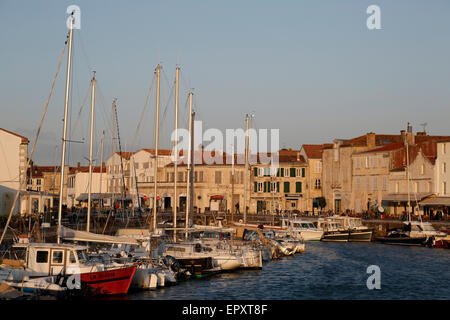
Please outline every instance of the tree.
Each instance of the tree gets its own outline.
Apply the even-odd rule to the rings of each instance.
[[[318,197],[317,199],[317,203],[318,207],[322,210],[326,207],[326,199],[323,197]]]

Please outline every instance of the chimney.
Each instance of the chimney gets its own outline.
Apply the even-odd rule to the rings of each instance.
[[[77,165],[78,168],[80,168],[80,162],[78,162]]]
[[[401,130],[400,133],[401,133],[401,137],[402,143],[405,143],[406,139],[406,134],[405,130]]]
[[[366,144],[367,146],[373,148],[371,147],[375,147],[376,144],[375,133],[371,132],[366,134]]]
[[[407,143],[410,145],[414,145],[415,143],[415,139],[412,127],[412,124],[411,126],[409,122],[408,124],[407,135],[406,139],[407,137]]]
[[[300,153],[298,150],[297,155],[297,161],[300,161]]]

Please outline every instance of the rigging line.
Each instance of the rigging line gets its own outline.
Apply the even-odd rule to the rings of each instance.
[[[41,129],[43,125],[48,108],[49,103],[53,92],[55,83],[60,70],[61,63],[64,56],[64,53],[68,42],[69,34],[68,34],[64,45],[58,65],[57,70],[52,83],[50,91],[44,109],[41,119],[30,153],[26,166],[24,170],[25,174],[25,178],[20,183],[20,187],[17,191],[5,226],[2,235],[0,239],[0,245],[1,245],[10,222],[13,213],[19,197],[20,192],[26,185],[27,179],[26,175],[31,162],[32,162],[32,156],[35,150],[36,145],[38,140]]]
[[[96,81],[96,90],[98,94],[99,99],[99,104],[102,109],[102,110],[101,114],[105,124],[105,127],[107,127],[108,133],[112,136],[113,128],[112,130],[111,124],[109,118],[111,117],[105,118],[105,115],[110,115],[111,110],[105,108],[105,100],[101,87],[101,85],[97,79]]]
[[[82,32],[78,32],[78,33],[80,36],[80,45],[83,53],[86,60],[87,66],[89,70],[89,74],[92,74],[93,70],[89,61],[89,59],[86,53],[86,52],[82,35]]]
[[[172,88],[171,88],[169,97],[163,113],[161,122],[164,122],[164,120],[166,116],[169,104],[171,101],[171,99],[175,90],[174,85],[172,85]]]
[[[131,147],[134,148],[135,148],[136,141],[141,125],[142,122],[144,118],[146,110],[147,110],[148,103],[154,84],[156,75],[154,72],[151,83],[147,92],[147,94],[145,102],[143,109],[141,113],[141,116],[138,123],[135,134],[132,141]]]
[[[83,110],[86,100],[90,91],[92,83],[92,81],[90,81],[90,82],[85,95],[82,102],[81,106],[76,119],[75,122],[75,123],[72,127],[72,132],[71,130],[70,136],[72,137],[78,125],[78,123],[80,119],[81,114]]]
[[[180,67],[180,77],[185,86],[185,88],[191,88],[190,84],[189,86],[185,78],[184,77],[184,73]]]

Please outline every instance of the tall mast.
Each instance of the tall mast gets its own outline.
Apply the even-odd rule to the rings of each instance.
[[[407,182],[407,183],[408,203],[407,201],[408,209],[408,218],[410,222],[411,220],[411,212],[410,207],[411,209],[410,202],[410,189],[409,170],[409,154],[408,147],[409,143],[408,140],[409,126],[409,122],[408,125],[408,129],[405,142],[406,144],[406,160],[407,166],[406,164]]]
[[[175,130],[175,136],[174,149],[175,153],[174,172],[174,200],[173,211],[174,219],[173,217],[174,237],[174,241],[176,241],[177,213],[178,194],[177,193],[177,182],[178,148],[178,109],[179,97],[178,99],[179,93],[179,72],[180,68],[176,66],[175,89],[175,126],[174,124]]]
[[[192,100],[193,94],[191,91],[189,94],[189,125],[188,123],[189,136],[188,149],[187,170],[186,175],[187,173],[186,182],[186,205],[185,203],[186,209],[185,225],[186,231],[186,239],[187,237],[187,232],[189,215],[190,197],[190,169],[192,158],[191,150],[192,138],[192,105]]]
[[[156,115],[155,138],[155,152],[154,157],[155,161],[154,162],[154,187],[153,210],[153,231],[156,231],[156,227],[157,225],[156,221],[157,217],[157,178],[158,156],[158,150],[159,128],[159,114],[160,92],[160,71],[161,67],[159,64],[156,68],[157,78],[157,83],[156,106]]]
[[[63,127],[62,147],[61,158],[61,166],[60,183],[58,215],[57,243],[60,243],[61,228],[62,208],[63,194],[64,182],[65,160],[66,143],[67,123],[68,110],[69,94],[70,81],[71,61],[72,46],[73,28],[74,17],[72,12],[70,21],[69,42],[68,54],[67,67],[66,77],[65,100],[64,122]]]
[[[246,119],[245,117],[246,125],[245,147],[245,162],[244,181],[244,219],[243,219],[245,224],[246,223],[247,209],[247,191],[248,185],[247,187],[248,181],[247,183],[248,169],[248,143],[249,137],[248,133],[249,127],[249,116],[250,115],[246,114]]]
[[[100,181],[99,192],[101,195],[102,191],[102,177],[103,161],[104,143],[104,139],[105,133],[106,132],[102,131],[102,137],[101,150],[101,154],[100,165],[101,163],[100,170]]]
[[[234,202],[234,182],[235,178],[234,157],[234,144],[233,142],[232,149],[232,159],[231,182],[231,222],[235,221],[234,220],[235,207]]]
[[[194,206],[194,168],[195,164],[194,155],[194,132],[195,116],[195,112],[192,112],[191,122],[191,157],[190,176],[189,174],[190,182],[190,192],[189,213],[189,225],[191,225],[193,220],[192,218]],[[203,158],[203,153],[202,156]]]
[[[92,80],[91,104],[91,111],[90,138],[90,142],[89,165],[89,176],[88,195],[88,199],[87,222],[87,226],[86,231],[89,232],[90,230],[90,223],[91,203],[92,181],[92,165],[93,143],[93,131],[94,125],[95,91],[95,70],[94,73]]]

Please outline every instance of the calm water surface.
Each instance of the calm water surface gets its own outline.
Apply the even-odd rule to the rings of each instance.
[[[415,247],[394,246],[374,243],[339,243],[307,242],[306,253],[265,263],[261,271],[238,271],[233,273],[221,274],[207,278],[184,281],[175,286],[152,291],[138,292],[127,295],[130,300],[185,300],[222,300],[255,299],[286,300],[311,299],[450,299],[450,250]],[[367,278],[371,275],[366,272],[368,265],[378,265],[381,270],[381,290],[369,290],[366,285]]]

